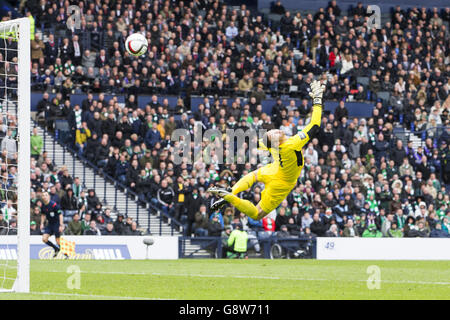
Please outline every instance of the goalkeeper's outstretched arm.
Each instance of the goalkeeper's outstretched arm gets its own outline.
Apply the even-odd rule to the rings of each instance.
[[[310,88],[311,86],[311,91],[309,94],[313,100],[312,114],[311,119],[309,123],[303,130],[298,133],[298,135],[301,139],[300,146],[298,147],[303,148],[307,142],[318,134],[321,123],[323,107],[323,102],[322,97],[325,90],[326,81],[322,84],[316,80],[311,83]]]
[[[309,123],[301,132],[303,132],[307,137],[309,141],[311,139],[318,134],[321,123],[323,106],[322,104],[314,104],[312,108],[313,109],[311,119]]]

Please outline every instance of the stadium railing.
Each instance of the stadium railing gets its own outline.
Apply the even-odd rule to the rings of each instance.
[[[43,139],[44,143],[43,150],[47,150],[46,137],[48,135],[53,136],[50,154],[53,161],[56,157],[56,143],[59,143],[63,150],[63,157],[62,161],[64,166],[66,163],[66,150],[72,155],[72,177],[75,177],[77,173],[75,163],[77,159],[84,165],[81,173],[81,179],[82,187],[86,189],[86,168],[90,167],[94,172],[92,183],[94,189],[99,197],[99,199],[102,195],[96,191],[103,188],[103,200],[102,202],[107,205],[111,205],[114,212],[118,212],[117,203],[118,205],[118,193],[120,188],[125,194],[125,211],[124,215],[128,216],[129,201],[136,201],[136,221],[138,225],[143,221],[147,220],[147,233],[150,233],[151,217],[156,216],[159,212],[159,235],[162,235],[162,231],[163,223],[167,223],[171,228],[171,236],[176,231],[183,232],[184,227],[182,223],[156,207],[150,201],[143,201],[139,198],[138,194],[122,183],[113,177],[109,175],[100,168],[80,154],[73,148],[63,141],[64,137],[59,130],[55,130],[54,134],[48,131],[46,127],[41,127],[44,133]],[[107,189],[107,182],[114,186],[114,202],[109,204],[106,197]],[[101,175],[104,181],[102,187],[98,181],[97,175]],[[144,204],[145,208],[141,207],[141,204]]]
[[[449,139],[450,135],[450,127],[442,126],[438,126],[430,128],[424,130],[416,131],[413,123],[411,126],[411,130],[394,130],[393,133],[396,138],[402,140],[404,144],[411,140],[411,137],[414,136],[421,138],[421,146],[424,147],[425,145],[425,140],[430,137],[433,141],[433,144],[439,146],[440,142],[444,139]],[[447,129],[447,136],[445,136],[445,132]]]

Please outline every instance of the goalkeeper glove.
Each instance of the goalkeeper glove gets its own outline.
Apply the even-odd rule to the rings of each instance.
[[[323,81],[325,82],[321,84],[321,82],[317,80],[314,80],[310,85],[311,90],[309,93],[309,94],[313,100],[313,105],[323,105],[322,100],[323,92],[325,91],[326,85],[326,81]]]

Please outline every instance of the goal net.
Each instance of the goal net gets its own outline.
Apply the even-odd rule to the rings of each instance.
[[[26,18],[0,22],[0,149],[0,168],[1,172],[0,183],[0,291],[29,292],[29,267],[30,251],[29,247],[30,221],[30,84],[30,21]]]

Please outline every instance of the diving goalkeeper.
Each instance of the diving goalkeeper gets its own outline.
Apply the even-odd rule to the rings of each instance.
[[[262,149],[269,150],[273,158],[273,162],[246,175],[237,182],[231,190],[222,188],[212,187],[208,189],[209,192],[223,199],[221,199],[212,205],[212,209],[215,210],[224,205],[226,201],[251,218],[257,220],[261,219],[279,206],[279,205],[289,194],[296,185],[299,176],[304,165],[302,149],[308,142],[311,139],[318,134],[321,121],[323,105],[322,99],[325,88],[326,80],[322,83],[317,80],[312,82],[310,86],[311,90],[309,94],[313,100],[313,109],[310,123],[299,133],[291,137],[286,137],[283,131],[276,129],[268,131],[263,139],[267,142],[265,146],[260,139],[259,144]],[[264,183],[265,187],[261,195],[261,200],[256,206],[249,201],[239,198],[237,194],[250,188],[256,181]]]

